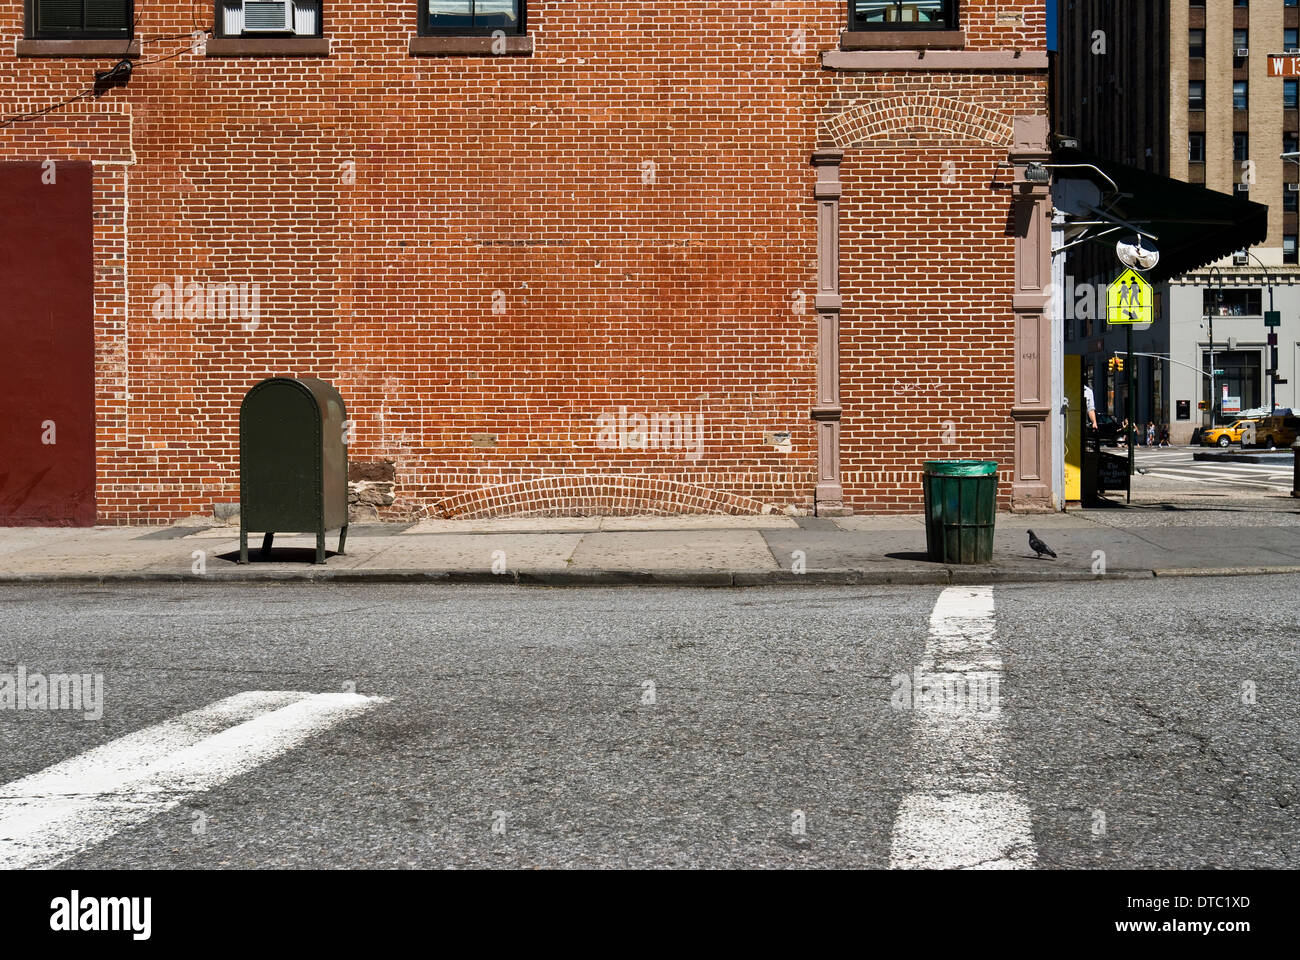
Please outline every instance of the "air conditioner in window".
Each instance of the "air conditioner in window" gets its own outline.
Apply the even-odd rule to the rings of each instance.
[[[1300,54],[1300,48],[1292,47],[1284,50],[1284,53],[1288,55],[1295,55]]]
[[[1248,57],[1249,53],[1248,48],[1236,48],[1235,53],[1235,57],[1240,58],[1244,58]]]
[[[1248,255],[1243,252],[1238,252],[1233,254],[1233,265],[1244,266],[1248,264]]]
[[[1250,188],[1250,185],[1246,183],[1237,183],[1236,188],[1237,192],[1249,192]]]
[[[1286,190],[1289,192],[1300,192],[1300,183],[1286,183]]]
[[[293,0],[243,0],[243,33],[293,32],[294,28]]]

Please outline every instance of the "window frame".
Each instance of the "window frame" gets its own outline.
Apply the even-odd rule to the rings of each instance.
[[[34,40],[113,40],[134,41],[134,30],[136,18],[133,0],[126,0],[126,23],[123,28],[103,30],[42,30],[37,27],[40,0],[24,0],[24,38]],[[85,20],[85,0],[82,0],[82,24]]]
[[[517,28],[512,30],[498,25],[490,27],[453,27],[435,28],[429,24],[428,9],[428,0],[416,0],[417,37],[490,37],[498,31],[502,32],[508,37],[522,37],[527,35],[527,0],[514,0],[518,8]]]
[[[1205,28],[1189,28],[1188,55],[1190,59],[1205,59],[1206,53],[1206,32]],[[1199,34],[1199,43],[1194,39],[1194,34]]]
[[[1296,78],[1283,78],[1283,109],[1297,109],[1300,105],[1300,81]],[[1288,91],[1290,91],[1290,96],[1288,99]]]
[[[1188,86],[1188,111],[1204,112],[1206,108],[1206,98],[1205,83],[1202,79],[1201,81],[1189,81]],[[1200,87],[1199,100],[1199,106],[1194,100],[1192,94],[1192,87]]]
[[[1188,160],[1189,164],[1205,164],[1205,137],[1203,132],[1197,131],[1193,131],[1189,133],[1189,149]],[[1193,151],[1193,144],[1199,144],[1199,157],[1195,155],[1197,151]]]
[[[879,22],[858,20],[855,13],[856,0],[847,0],[847,29],[851,32],[910,31],[922,32],[936,30],[956,31],[961,29],[961,21],[960,0],[940,0],[944,5],[944,13],[941,19],[933,22],[917,21],[889,21]],[[892,3],[896,6],[902,6],[907,0],[882,0]]]
[[[1249,89],[1248,80],[1232,80],[1232,105],[1234,111],[1246,111],[1249,107]],[[1238,87],[1241,87],[1241,95],[1242,105],[1238,107]]]

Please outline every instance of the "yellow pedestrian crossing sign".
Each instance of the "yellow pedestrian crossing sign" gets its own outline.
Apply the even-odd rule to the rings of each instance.
[[[1112,324],[1144,324],[1153,322],[1154,316],[1152,286],[1133,269],[1129,267],[1107,288],[1107,323]]]

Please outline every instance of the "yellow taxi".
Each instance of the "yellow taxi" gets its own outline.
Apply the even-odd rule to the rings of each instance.
[[[1201,442],[1205,445],[1216,445],[1220,447],[1227,447],[1234,443],[1241,443],[1243,430],[1247,424],[1258,424],[1258,420],[1250,419],[1242,419],[1225,426],[1214,426],[1202,431],[1201,436]]]
[[[1300,429],[1300,417],[1280,415],[1262,417],[1258,423],[1256,430],[1256,440],[1258,445],[1266,448],[1281,447],[1290,447],[1295,440]]]

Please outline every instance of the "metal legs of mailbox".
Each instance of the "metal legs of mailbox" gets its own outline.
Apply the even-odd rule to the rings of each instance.
[[[317,530],[315,557],[314,564],[326,564],[325,530]],[[269,561],[274,536],[274,532],[269,531],[264,533],[259,559],[264,562]],[[245,564],[249,563],[248,552],[248,531],[241,526],[240,535],[239,564]],[[345,525],[341,527],[337,555],[345,555],[345,546],[348,527]]]

